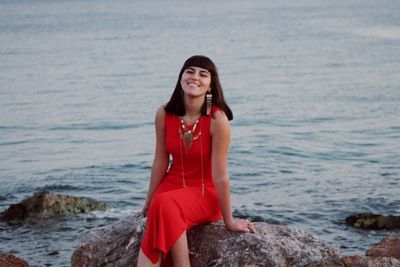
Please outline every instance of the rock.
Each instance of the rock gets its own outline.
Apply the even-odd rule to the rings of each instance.
[[[136,266],[137,262],[137,256],[139,252],[140,245],[145,229],[145,225],[146,219],[137,214],[136,215],[127,217],[108,226],[93,229],[82,233],[80,237],[80,244],[77,250],[75,250],[71,258],[71,266],[121,266]]]
[[[381,242],[377,245],[366,251],[366,256],[352,256],[344,257],[342,260],[346,267],[400,267],[400,237],[387,237]]]
[[[3,267],[27,267],[29,266],[27,262],[11,254],[4,253],[0,252],[0,266]]]
[[[348,267],[400,267],[400,261],[394,258],[390,257],[377,257],[355,256],[347,256],[349,257],[344,257],[342,260],[345,266]]]
[[[277,266],[281,267],[288,266],[342,266],[339,249],[324,242],[303,230],[260,222],[254,222],[257,229],[257,234],[234,233],[227,230],[221,221],[210,224],[200,225],[188,231],[188,238],[191,263],[193,267],[200,266]],[[138,214],[125,218],[111,225],[86,231],[80,236],[80,245],[74,252],[71,259],[71,266],[75,267],[88,266],[136,266],[139,249],[145,228],[145,219]]]
[[[375,229],[373,230],[386,229],[391,230],[396,229],[400,229],[400,216],[387,216],[369,213],[364,213],[366,214],[357,214],[351,215],[346,218],[346,224],[355,227],[365,229]]]
[[[48,192],[39,192],[17,204],[10,205],[10,207],[0,214],[0,219],[10,224],[19,224],[25,222],[29,222],[34,223],[40,220],[50,218],[58,217],[87,212],[95,210],[104,210],[107,206],[104,204],[89,198],[68,196],[69,195],[58,195]]]
[[[385,238],[377,245],[368,250],[367,250],[366,254],[367,256],[376,257],[393,257],[399,260],[400,260],[400,236],[396,236],[398,237],[389,237]]]
[[[192,251],[191,260],[197,263],[192,266],[342,266],[339,249],[329,245],[310,234],[300,229],[283,226],[264,223],[254,223],[257,229],[257,234],[253,234],[233,233],[227,230],[222,222],[204,225],[195,228],[189,233],[188,238],[190,249]]]

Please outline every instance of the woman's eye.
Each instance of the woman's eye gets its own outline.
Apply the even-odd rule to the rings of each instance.
[[[205,74],[200,74],[201,77],[205,77],[205,78],[209,76]]]

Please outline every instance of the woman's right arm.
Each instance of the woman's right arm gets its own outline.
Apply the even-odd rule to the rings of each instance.
[[[166,149],[165,140],[165,131],[164,124],[165,112],[164,107],[160,107],[156,113],[155,119],[156,141],[155,155],[154,158],[151,173],[151,177],[148,191],[146,199],[144,206],[141,213],[145,216],[147,215],[147,211],[150,205],[153,195],[164,176],[167,170],[169,162],[169,156]]]

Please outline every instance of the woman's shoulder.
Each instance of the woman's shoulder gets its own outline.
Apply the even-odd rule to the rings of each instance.
[[[211,135],[220,134],[224,134],[229,132],[230,130],[230,126],[228,118],[224,111],[223,111],[220,109],[215,109],[215,110],[212,114],[211,112],[212,117],[211,121],[210,130]]]
[[[165,105],[163,105],[159,107],[156,112],[156,117],[164,117],[166,113],[165,109]]]
[[[211,116],[214,122],[215,121],[228,121],[228,120],[227,116],[223,110],[215,106],[213,106],[211,110]]]
[[[155,123],[160,125],[164,125],[164,122],[166,114],[167,114],[164,108],[166,106],[162,105],[164,106],[160,106],[157,110],[155,116]]]
[[[173,125],[175,123],[177,116],[174,114],[172,114],[165,110],[165,105],[163,105],[159,107],[156,112],[156,123],[162,124],[163,126],[164,127],[171,124]]]

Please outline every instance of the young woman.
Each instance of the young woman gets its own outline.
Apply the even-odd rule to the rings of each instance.
[[[157,111],[155,119],[156,137],[156,148],[147,197],[142,212],[147,217],[147,226],[138,259],[138,266],[172,266],[190,266],[186,231],[192,227],[200,224],[217,220],[222,217],[227,228],[232,231],[239,232],[255,232],[254,225],[247,220],[236,219],[232,217],[227,159],[230,140],[230,129],[229,122],[233,117],[231,110],[225,102],[221,85],[216,67],[210,59],[204,56],[193,56],[186,60],[182,68],[174,91],[168,103]],[[172,159],[170,164],[170,155]]]

